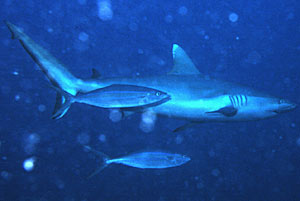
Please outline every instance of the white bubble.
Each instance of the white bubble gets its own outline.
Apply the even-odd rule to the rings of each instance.
[[[46,106],[42,104],[41,103],[38,107],[38,109],[40,112],[44,112],[46,110]]]
[[[140,125],[140,129],[145,132],[147,133],[152,131],[154,128],[155,123],[156,119],[156,113],[155,113],[152,111],[147,111],[142,114],[142,117]]]
[[[240,39],[239,36],[236,36],[236,40],[239,40]]]
[[[231,22],[236,22],[238,20],[239,16],[235,13],[230,13],[228,17]]]
[[[100,141],[104,143],[106,140],[106,136],[104,134],[100,134],[98,138]]]
[[[35,163],[35,159],[36,158],[32,157],[27,159],[23,162],[23,167],[25,170],[29,172],[33,170],[34,168]]]
[[[16,76],[20,74],[16,71],[15,72],[14,70],[13,75],[17,75]]]
[[[31,134],[26,135],[24,141],[24,150],[27,154],[31,154],[35,151],[36,147],[36,146],[40,141],[40,137],[39,135],[35,133],[31,133]]]
[[[110,110],[109,117],[109,119],[113,122],[119,122],[122,118],[122,112],[120,110],[114,109],[112,110]]]
[[[82,133],[77,136],[77,141],[78,143],[83,145],[88,144],[90,140],[90,136],[86,133]]]
[[[98,16],[101,20],[106,21],[111,20],[113,16],[113,12],[111,8],[111,4],[109,0],[98,0]]]
[[[15,95],[15,101],[19,101],[20,99],[20,95]]]
[[[84,42],[88,40],[89,36],[88,34],[84,32],[80,32],[78,38],[80,41]]]
[[[36,144],[40,142],[40,138],[38,134],[34,133],[33,133],[29,135],[27,139],[27,142],[31,144]]]
[[[183,6],[179,8],[178,13],[181,15],[186,15],[188,11],[188,9],[184,6]]]
[[[155,113],[151,111],[147,111],[143,113],[142,114],[142,121],[147,124],[151,124],[155,123],[156,119],[156,113]]]
[[[168,14],[170,15],[165,16],[165,22],[168,23],[172,23],[173,19],[172,15]]]

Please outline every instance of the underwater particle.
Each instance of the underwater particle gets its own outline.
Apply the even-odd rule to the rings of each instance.
[[[53,30],[52,28],[48,28],[47,30],[50,34],[51,32],[52,34]]]
[[[206,34],[204,37],[205,40],[208,40],[209,38],[208,34],[207,36]]]
[[[296,142],[299,147],[300,145],[300,137],[299,137]]]
[[[78,0],[78,3],[81,5],[85,5],[86,4],[86,0]]]
[[[65,185],[63,181],[59,179],[57,179],[56,182],[55,182],[58,189],[64,189]]]
[[[16,76],[20,74],[16,71],[15,72],[14,70],[13,75],[17,75]]]
[[[240,39],[239,36],[236,36],[236,40],[239,40]]]
[[[137,31],[138,29],[138,24],[133,22],[132,21],[129,25],[129,29],[132,31]]]
[[[203,189],[204,188],[204,184],[202,182],[198,182],[196,187],[198,188],[196,189]]]
[[[106,21],[111,20],[113,16],[113,12],[111,8],[111,2],[108,0],[98,0],[98,4],[97,2],[98,8],[98,16],[101,20]]]
[[[36,147],[36,146],[40,141],[40,137],[39,135],[35,133],[31,133],[31,134],[26,135],[24,139],[24,150],[27,154],[31,154],[35,151]]]
[[[211,173],[212,175],[216,177],[219,176],[220,172],[217,168],[215,169],[213,169]]]
[[[78,38],[80,41],[84,42],[88,40],[89,36],[88,34],[84,32],[80,32]]]
[[[181,135],[177,135],[177,137],[175,139],[176,144],[181,144],[183,141],[183,137]]]
[[[249,53],[246,61],[251,64],[257,64],[261,62],[261,56],[257,51],[253,51]]]
[[[295,123],[291,123],[291,127],[294,128],[296,127],[296,124]]]
[[[231,22],[234,22],[238,21],[239,16],[235,13],[230,13],[228,17]]]
[[[168,14],[169,15],[166,15],[164,19],[166,23],[172,23],[173,19],[172,15]]]
[[[35,163],[35,159],[36,158],[32,157],[27,159],[23,162],[23,168],[28,172],[32,171],[34,168]]]
[[[86,133],[80,133],[77,137],[77,142],[82,145],[88,144],[90,140],[90,136]]]
[[[215,155],[216,155],[214,150],[210,150],[208,154],[210,158],[211,157],[215,157]]]
[[[13,176],[8,172],[6,171],[2,171],[1,173],[1,177],[5,180],[7,181],[11,179],[10,178]]]
[[[138,54],[144,54],[144,53],[143,49],[138,48],[140,49],[138,49]]]
[[[116,109],[112,109],[111,111],[110,109],[109,118],[112,122],[118,122],[122,119],[122,115],[121,111]]]
[[[99,140],[100,141],[104,143],[105,141],[106,143],[106,136],[104,134],[100,134],[98,138]]]
[[[145,132],[147,133],[152,131],[154,127],[155,123],[157,116],[156,118],[156,113],[155,113],[151,111],[147,111],[143,113],[142,112],[142,116],[140,125],[140,129]]]
[[[42,104],[41,103],[38,107],[39,112],[44,112],[46,110],[46,106]]]
[[[188,10],[185,6],[182,6],[178,9],[178,13],[183,16],[184,15],[186,15],[188,11]]]
[[[15,95],[15,101],[19,101],[20,99],[20,95]]]

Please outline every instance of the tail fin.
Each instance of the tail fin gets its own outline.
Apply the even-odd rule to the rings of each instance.
[[[84,146],[86,149],[95,153],[96,153],[96,154],[101,156],[103,161],[103,164],[99,167],[92,173],[86,178],[89,179],[98,174],[99,173],[110,164],[110,158],[105,154],[101,152],[95,150],[88,146]]]
[[[38,65],[54,86],[58,86],[65,91],[73,95],[75,95],[81,88],[83,84],[85,84],[82,80],[77,78],[70,73],[64,66],[64,65],[55,58],[46,50],[32,40],[28,35],[24,33],[22,29],[7,21],[5,23],[9,29],[12,34],[12,38],[18,39],[24,48],[27,52]]]
[[[65,113],[67,112],[71,105],[74,101],[74,97],[66,92],[65,93],[62,89],[53,86],[52,88],[54,88],[57,92],[56,101],[53,113],[52,114],[52,119],[58,119],[64,116]]]

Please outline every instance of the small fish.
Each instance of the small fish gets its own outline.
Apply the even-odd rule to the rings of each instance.
[[[57,101],[52,118],[55,119],[61,118],[66,112],[69,108],[71,104],[76,102],[104,108],[138,108],[145,107],[156,106],[170,100],[170,96],[166,93],[155,89],[140,86],[123,84],[115,84],[85,93],[79,93],[75,96],[63,91],[59,88],[54,87],[60,95]]]
[[[103,156],[103,165],[100,167],[93,173],[87,178],[90,178],[97,174],[110,164],[114,163],[126,165],[132,167],[144,169],[161,169],[175,167],[179,166],[186,163],[191,160],[190,157],[184,155],[164,152],[141,152],[132,154],[125,156],[119,158],[111,159],[105,154],[101,152],[94,150],[88,146],[83,146],[87,149],[94,152],[99,155]]]

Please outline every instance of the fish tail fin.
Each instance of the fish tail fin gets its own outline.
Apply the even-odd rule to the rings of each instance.
[[[26,51],[38,65],[42,71],[54,86],[61,88],[62,90],[74,95],[79,91],[86,87],[86,83],[85,81],[74,76],[70,71],[66,69],[64,65],[53,56],[45,49],[39,45],[28,36],[22,29],[15,25],[7,21],[4,21],[12,35],[12,39],[18,39]]]
[[[110,158],[105,154],[96,150],[95,150],[88,146],[85,146],[83,147],[90,151],[94,152],[96,154],[101,156],[103,161],[101,166],[99,167],[86,178],[89,179],[98,174],[99,173],[111,163],[110,160]]]
[[[71,105],[74,101],[74,96],[73,96],[70,94],[57,87],[52,86],[57,92],[56,101],[54,109],[52,115],[51,119],[59,119],[63,117],[70,107]]]

